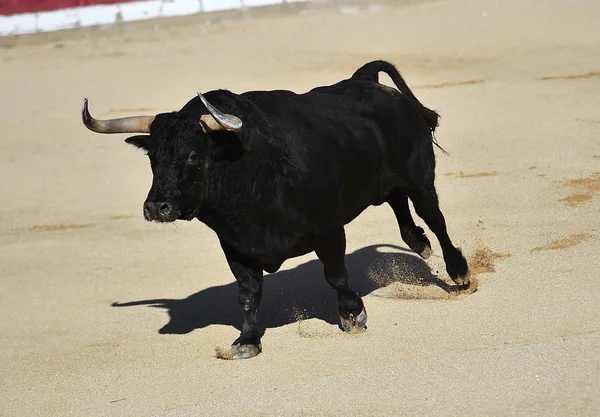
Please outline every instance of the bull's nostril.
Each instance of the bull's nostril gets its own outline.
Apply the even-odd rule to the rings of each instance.
[[[153,220],[164,221],[170,220],[173,210],[172,206],[167,202],[160,202],[146,201],[144,204],[144,216],[146,220],[153,221]]]
[[[168,203],[164,202],[162,202],[159,207],[159,211],[161,214],[165,214],[169,212],[170,210],[170,206]]]

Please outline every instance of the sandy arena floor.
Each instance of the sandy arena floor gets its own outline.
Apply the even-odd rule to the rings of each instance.
[[[351,9],[223,21],[215,24],[139,25],[110,33],[85,32],[40,44],[4,45],[0,50],[0,316],[0,416],[138,416],[357,415],[367,416],[430,415],[597,415],[600,405],[600,10],[599,1],[447,0],[393,7],[388,4],[355,12]],[[351,337],[336,327],[336,302],[313,255],[288,261],[281,272],[267,276],[260,320],[267,325],[262,354],[250,361],[215,360],[215,346],[227,346],[237,337],[240,318],[235,285],[213,232],[198,222],[162,226],[146,223],[140,212],[152,178],[147,157],[122,142],[126,135],[100,136],[85,130],[78,116],[82,97],[89,96],[91,112],[100,118],[177,110],[199,90],[290,89],[299,92],[348,77],[362,64],[377,57],[396,63],[418,98],[443,114],[438,139],[451,155],[438,154],[437,186],[452,238],[469,257],[480,284],[477,293],[452,297],[444,290],[447,279],[437,241],[427,264],[405,249],[389,206],[371,208],[348,227],[347,263],[353,287],[362,294],[369,313],[369,331]]]

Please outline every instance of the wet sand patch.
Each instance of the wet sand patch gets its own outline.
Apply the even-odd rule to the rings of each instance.
[[[481,79],[476,80],[470,80],[454,82],[445,82],[437,84],[433,84],[416,86],[415,85],[414,89],[437,89],[451,87],[469,85],[476,85],[485,83],[485,80]]]
[[[539,78],[539,80],[545,81],[558,80],[565,80],[586,79],[600,77],[600,72],[594,71],[583,74],[562,75],[556,76],[547,76]]]
[[[600,191],[600,172],[596,172],[588,177],[584,177],[565,181],[562,182],[561,185],[572,190],[572,193],[566,197],[560,200],[562,202],[571,207],[576,207],[593,199]]]
[[[80,229],[87,228],[96,226],[93,224],[55,224],[53,225],[37,225],[33,226],[28,230],[33,231],[62,231],[76,229]]]
[[[532,252],[538,251],[555,250],[564,249],[575,246],[591,238],[593,236],[589,234],[575,234],[566,238],[554,240],[543,246],[537,247],[532,249]]]

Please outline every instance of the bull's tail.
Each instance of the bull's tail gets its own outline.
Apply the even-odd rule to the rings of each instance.
[[[377,60],[366,64],[360,68],[353,74],[352,79],[368,80],[375,82],[379,82],[379,72],[385,72],[392,80],[400,92],[411,100],[416,103],[424,119],[432,134],[434,144],[446,154],[447,153],[437,142],[434,136],[435,131],[439,124],[439,120],[440,116],[437,112],[426,107],[416,98],[395,66],[387,61]]]

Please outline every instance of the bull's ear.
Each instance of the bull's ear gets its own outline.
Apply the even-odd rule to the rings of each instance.
[[[149,150],[148,149],[148,145],[150,136],[148,135],[136,135],[125,139],[125,142],[135,146],[145,151]]]

